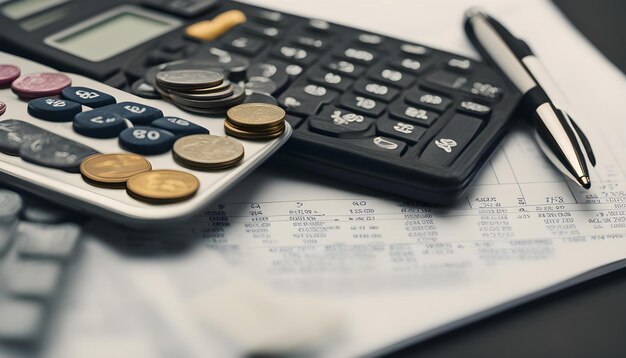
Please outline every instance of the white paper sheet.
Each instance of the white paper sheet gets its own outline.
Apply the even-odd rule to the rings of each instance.
[[[503,146],[487,165],[467,196],[452,208],[430,208],[307,173],[289,173],[287,168],[264,166],[191,224],[163,233],[119,231],[108,224],[94,223],[90,230],[101,240],[89,240],[45,353],[48,357],[184,357],[237,356],[260,346],[244,332],[233,332],[215,325],[217,312],[201,312],[196,306],[231,291],[235,302],[219,301],[226,311],[237,308],[237,289],[228,285],[233,282],[250,282],[250,306],[262,301],[255,296],[284,304],[284,316],[294,314],[290,302],[308,305],[313,315],[299,313],[293,331],[306,331],[318,311],[337,323],[333,337],[312,348],[315,356],[342,357],[378,352],[402,342],[418,340],[570,282],[584,273],[626,257],[626,127],[622,107],[626,86],[625,77],[585,41],[548,1],[444,1],[434,2],[362,0],[266,1],[254,2],[293,13],[330,20],[476,57],[461,28],[464,9],[479,4],[531,44],[574,107],[574,117],[589,135],[599,162],[592,174],[592,188],[588,193],[573,186],[543,158],[526,127],[507,137]],[[275,329],[273,322],[260,316],[241,318],[242,328],[265,322],[268,330]]]

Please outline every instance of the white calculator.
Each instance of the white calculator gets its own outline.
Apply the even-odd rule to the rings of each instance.
[[[197,177],[200,183],[199,189],[194,196],[180,202],[157,204],[141,201],[132,197],[123,189],[114,189],[95,186],[84,180],[76,166],[82,158],[95,153],[128,153],[120,146],[118,137],[98,138],[98,134],[89,136],[76,132],[71,117],[59,120],[52,113],[47,121],[45,115],[28,110],[30,100],[38,96],[17,92],[7,83],[5,74],[5,83],[0,88],[0,178],[0,184],[20,188],[44,197],[61,205],[110,219],[126,225],[137,226],[163,224],[188,218],[205,207],[267,159],[287,141],[293,131],[287,122],[283,134],[274,139],[261,141],[237,139],[243,145],[245,154],[237,166],[230,169],[210,171],[195,170],[180,166],[174,159],[170,150],[157,154],[145,155],[153,170],[170,169],[187,172]],[[102,105],[119,105],[120,113],[129,127],[140,123],[145,128],[155,119],[172,118],[207,129],[212,135],[225,136],[224,125],[224,116],[202,116],[186,112],[164,101],[144,99],[79,75],[65,73],[72,83],[63,90],[73,92],[71,100],[64,95],[46,94],[44,102],[54,107],[55,100],[80,104],[80,113],[93,110]],[[43,148],[35,159],[28,152],[17,148],[27,144],[29,133],[33,131],[49,133],[57,142],[62,141],[64,150],[51,153],[49,149]],[[0,53],[0,65],[9,65],[12,69],[19,68],[21,77],[39,73],[58,73],[54,69],[10,54]],[[134,111],[132,121],[122,111]],[[59,157],[49,163],[45,161],[55,156]]]

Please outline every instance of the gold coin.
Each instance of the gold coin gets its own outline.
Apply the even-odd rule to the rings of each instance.
[[[89,157],[82,161],[80,167],[80,171],[84,178],[91,184],[96,184],[112,186],[123,184],[134,175],[151,170],[151,166],[150,162],[140,155],[132,154],[123,154],[97,154]]]
[[[198,134],[183,137],[179,139],[174,143],[173,150],[174,158],[183,163],[189,165],[196,167],[203,167],[207,168],[218,167],[228,164],[233,165],[241,160],[244,155],[244,148],[242,144],[231,138],[205,134]]]
[[[127,182],[127,190],[130,195],[140,200],[152,202],[171,202],[183,200],[189,198],[195,194],[199,188],[199,180],[192,174],[180,171],[172,170],[154,170],[145,172],[132,176]]]
[[[284,124],[281,126],[274,127],[269,130],[259,131],[251,131],[242,129],[232,125],[230,122],[226,121],[225,120],[224,125],[226,133],[235,137],[246,139],[271,139],[280,136],[283,132],[284,128]]]
[[[245,103],[230,108],[227,112],[227,118],[234,124],[239,127],[249,129],[273,127],[278,125],[283,122],[286,114],[283,109],[275,105],[263,103]]]

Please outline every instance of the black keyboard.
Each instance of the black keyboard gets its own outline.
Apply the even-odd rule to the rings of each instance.
[[[221,63],[228,71],[231,80],[244,82],[249,93],[270,94],[289,113],[287,120],[296,131],[282,152],[290,163],[305,169],[410,198],[441,204],[452,202],[463,194],[504,135],[520,96],[505,78],[483,63],[443,51],[319,20],[305,18],[234,2],[219,2],[204,17],[209,19],[231,9],[238,9],[245,13],[248,20],[211,41],[197,41],[180,31],[163,39],[158,46],[126,67],[125,75],[109,79],[108,83],[148,97],[155,95],[141,79],[151,68],[162,63],[185,59],[207,60]]]

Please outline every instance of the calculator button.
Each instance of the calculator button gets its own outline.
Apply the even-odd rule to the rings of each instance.
[[[373,138],[361,139],[347,139],[345,143],[351,143],[358,146],[381,153],[394,156],[399,157],[401,156],[406,147],[406,143],[403,142],[396,139],[389,138],[389,137],[378,136]]]
[[[288,62],[292,62],[305,67],[311,65],[318,57],[307,50],[297,47],[286,45],[280,45],[275,47],[271,54],[274,56],[280,58]]]
[[[459,89],[465,93],[472,94],[481,98],[489,100],[498,100],[502,97],[503,93],[502,89],[494,85],[478,81],[472,81],[467,77],[446,71],[438,71],[428,75],[425,79],[427,84],[431,84],[448,88]]]
[[[180,52],[174,53],[164,52],[160,50],[154,50],[148,54],[145,61],[145,65],[152,66],[183,59],[184,55]]]
[[[408,103],[421,107],[434,110],[439,112],[443,112],[451,105],[452,101],[451,99],[444,96],[415,89],[407,91],[405,99]]]
[[[113,138],[119,135],[124,129],[128,128],[127,121],[117,113],[110,113],[94,111],[82,112],[73,119],[73,129],[78,133],[85,136],[95,138]]]
[[[344,110],[333,107],[332,108],[324,109],[318,116],[314,117],[309,120],[309,127],[314,131],[338,137],[348,137],[362,134],[368,131],[372,126],[374,122],[374,119]]]
[[[403,140],[414,144],[421,138],[426,131],[426,129],[411,123],[390,119],[383,118],[376,122],[378,132],[383,135]]]
[[[360,79],[355,83],[354,87],[354,91],[359,94],[386,102],[390,102],[394,100],[398,95],[400,91],[390,86],[365,79]]]
[[[185,34],[191,38],[208,41],[213,40],[221,36],[232,28],[238,25],[246,22],[246,17],[244,13],[238,10],[230,10],[221,13],[209,20],[204,20],[188,25],[185,29]]]
[[[71,223],[62,224],[54,226],[47,224],[20,223],[20,241],[21,245],[18,251],[20,256],[34,258],[63,260],[71,257],[77,246],[81,230],[78,225]]]
[[[248,90],[246,90],[246,97],[243,102],[244,103],[264,103],[268,104],[277,105],[278,103],[276,98],[271,95],[266,93],[256,92]]]
[[[196,134],[209,134],[209,131],[205,128],[195,124],[183,119],[176,117],[164,117],[157,119],[150,124],[151,127],[159,128],[170,132],[174,134],[178,138],[185,136]]]
[[[361,63],[367,65],[371,64],[377,60],[377,54],[371,50],[355,47],[349,47],[337,53],[336,52],[336,56],[345,58],[349,60]]]
[[[430,111],[412,106],[406,104],[401,101],[396,101],[390,106],[389,113],[391,116],[402,121],[407,121],[411,123],[415,123],[424,126],[429,126],[438,118],[438,114]]]
[[[322,33],[327,35],[333,33],[335,29],[335,26],[326,21],[317,19],[309,19],[307,25],[307,29],[310,31]]]
[[[368,72],[368,76],[374,80],[402,88],[405,88],[409,86],[414,83],[415,79],[413,76],[383,64],[374,67]]]
[[[266,77],[259,76],[248,77],[248,81],[244,85],[247,91],[258,93],[263,93],[271,95],[277,91],[277,87],[276,83],[272,80]]]
[[[392,58],[389,62],[389,66],[417,75],[421,74],[429,65],[431,61],[427,59],[419,59],[410,57],[402,56]]]
[[[313,50],[322,51],[326,49],[328,45],[328,40],[318,37],[306,35],[298,35],[289,39],[289,42],[299,46],[306,47]]]
[[[184,48],[188,45],[188,42],[182,37],[176,37],[174,38],[168,38],[164,44],[163,43],[162,49],[163,51],[171,53],[177,53],[182,52]]]
[[[432,51],[425,47],[420,45],[408,44],[405,43],[400,46],[400,50],[404,53],[409,55],[426,56],[430,54],[431,52]]]
[[[59,263],[50,261],[23,259],[19,259],[11,262],[5,269],[7,276],[7,287],[9,292],[17,296],[42,299],[51,297],[56,292],[57,288],[60,283],[61,267]]]
[[[489,100],[498,100],[502,97],[503,93],[502,89],[492,84],[479,81],[473,81],[461,89],[465,92],[469,93],[481,98]]]
[[[0,64],[0,88],[2,88],[10,86],[12,82],[20,76],[21,72],[20,68],[18,66],[7,64]]]
[[[356,42],[360,45],[373,47],[375,48],[382,44],[383,44],[384,40],[381,36],[369,33],[360,33],[355,36],[353,40]]]
[[[469,59],[459,58],[452,58],[447,61],[447,67],[450,69],[462,72],[469,72],[472,68],[473,67],[472,63]]]
[[[163,116],[162,111],[156,108],[134,102],[120,102],[120,103],[101,108],[119,114],[133,123],[139,125],[148,124],[154,120]]]
[[[17,156],[19,154],[19,150],[22,144],[29,142],[40,136],[44,135],[48,131],[24,121],[18,120],[10,119],[6,120],[0,121],[0,151],[6,154]]]
[[[323,66],[331,70],[340,72],[351,77],[358,77],[362,76],[365,71],[366,67],[348,61],[342,60],[330,60],[332,61],[324,62]]]
[[[62,97],[68,100],[73,101],[92,108],[102,107],[108,105],[116,103],[115,97],[97,90],[85,87],[67,87],[62,92]]]
[[[50,132],[44,131],[44,134],[21,146],[19,150],[19,156],[24,160],[39,165],[47,167],[75,173],[79,171],[79,166],[83,159],[98,152],[93,149],[82,144],[59,136]]]
[[[378,101],[358,95],[347,93],[342,96],[339,102],[340,106],[368,116],[376,118],[380,116],[385,109],[385,105]]]
[[[75,115],[81,112],[81,105],[72,101],[49,97],[50,98],[39,98],[29,101],[27,108],[29,114],[34,117],[48,121],[59,122],[67,122],[72,121]]]
[[[37,339],[43,326],[45,314],[44,309],[42,304],[35,301],[4,297],[0,297],[0,317],[4,317],[0,322],[0,340],[4,341],[21,342],[25,342]]]
[[[148,99],[160,99],[163,97],[156,91],[155,87],[147,83],[143,78],[140,78],[134,82],[131,87],[130,90],[131,93],[140,97]]]
[[[465,100],[466,101],[461,101],[457,107],[458,112],[463,112],[472,115],[480,117],[488,117],[491,112],[491,108],[488,106],[471,101]]]
[[[352,80],[346,76],[342,74],[324,70],[318,69],[314,69],[308,72],[308,77],[311,81],[325,86],[331,88],[344,92],[351,86]]]
[[[337,92],[327,89],[326,87],[312,84],[309,84],[304,86],[298,86],[292,87],[279,97],[279,104],[286,109],[287,112],[304,115],[315,115],[322,105],[330,103],[338,96]]]
[[[170,150],[176,138],[171,132],[156,128],[141,126],[128,128],[121,132],[119,136],[119,143],[121,147],[130,152],[140,154],[151,155],[164,153]]]
[[[460,114],[456,114],[427,146],[420,157],[423,162],[439,166],[447,166],[451,164],[467,146],[480,129],[482,121],[479,119]]]
[[[289,75],[287,71],[288,64],[281,61],[274,61],[270,60],[260,63],[255,63],[251,64],[247,72],[248,78],[257,77],[264,77],[270,79],[275,83],[276,87],[276,91],[282,91],[288,83],[289,79]]]
[[[265,41],[247,36],[242,35],[238,36],[230,36],[226,38],[222,41],[229,49],[233,51],[238,52],[246,56],[252,57],[259,53],[262,50],[266,43]]]
[[[0,116],[5,113],[7,107],[5,103],[1,102],[0,103]]]
[[[261,10],[259,11],[250,13],[250,16],[257,21],[264,22],[271,25],[278,26],[284,26],[289,23],[289,19],[283,14],[278,12],[266,10]]]
[[[283,31],[275,27],[271,26],[266,26],[258,24],[248,23],[241,26],[242,30],[250,34],[266,38],[272,40],[280,39],[283,35]]]
[[[54,96],[60,94],[63,89],[71,85],[71,80],[67,75],[60,73],[35,73],[29,75],[23,76],[13,81],[11,85],[11,88],[14,93],[20,97],[26,99],[32,99],[41,97]]]

